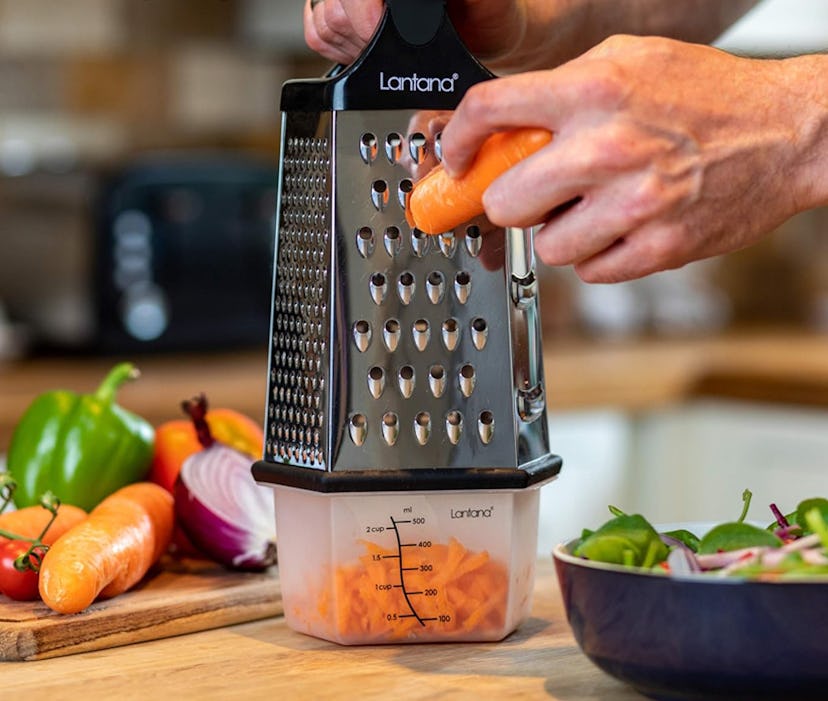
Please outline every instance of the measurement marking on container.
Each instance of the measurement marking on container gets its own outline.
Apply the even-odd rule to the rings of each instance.
[[[418,619],[422,622],[438,621],[440,619],[437,617],[429,617],[431,618],[426,618]]]
[[[424,593],[423,591],[410,591],[408,592],[409,596],[418,595],[420,595]]]
[[[409,543],[405,544],[401,544],[400,547],[417,547],[418,545],[418,543]]]
[[[401,588],[406,603],[411,613],[410,615],[399,616],[402,617],[413,617],[419,622],[421,626],[425,627],[425,622],[417,613],[409,597],[409,594],[405,587],[405,583],[404,572],[412,570],[416,571],[420,568],[404,568],[402,561],[402,543],[399,532],[398,525],[404,523],[410,523],[415,519],[409,520],[404,520],[396,521],[394,517],[390,517],[391,522],[395,535],[399,557],[399,572]]]
[[[400,555],[383,555],[382,558],[385,559],[399,559],[400,557]]]

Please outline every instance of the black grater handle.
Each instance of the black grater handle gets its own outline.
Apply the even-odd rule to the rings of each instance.
[[[388,11],[397,30],[404,40],[413,46],[420,46],[426,44],[434,38],[442,22],[446,12],[446,0],[386,0]]]
[[[325,79],[288,81],[282,89],[281,111],[313,112],[348,110],[424,109],[451,110],[456,108],[468,88],[477,83],[495,77],[467,49],[449,19],[445,0],[387,0],[386,10],[374,35],[366,48],[351,65],[334,71]]]

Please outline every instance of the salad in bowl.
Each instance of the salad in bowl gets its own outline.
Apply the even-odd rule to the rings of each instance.
[[[565,610],[577,643],[593,663],[646,695],[661,700],[782,701],[826,698],[828,679],[828,498],[806,498],[788,513],[771,504],[768,523],[746,520],[752,494],[745,490],[742,512],[736,520],[714,524],[695,523],[656,527],[643,516],[610,507],[611,519],[556,547],[553,554]]]
[[[743,494],[743,509],[737,520],[718,524],[703,533],[686,528],[659,530],[640,514],[628,514],[613,506],[609,507],[613,517],[594,531],[585,529],[580,538],[568,548],[573,556],[593,561],[651,570],[655,573],[681,575],[700,573],[722,576],[737,576],[767,580],[828,574],[828,499],[820,497],[805,499],[792,512],[785,514],[773,503],[769,507],[774,520],[764,527],[745,521],[751,502],[751,491],[745,490]]]

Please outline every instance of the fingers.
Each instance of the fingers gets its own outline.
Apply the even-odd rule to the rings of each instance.
[[[312,6],[310,0],[306,0],[304,11],[304,22],[305,40],[309,47],[335,63],[350,64],[359,55],[370,39],[382,15],[383,9],[383,0],[323,0]]]
[[[569,149],[553,142],[517,164],[495,180],[483,194],[483,203],[488,218],[497,225],[525,227],[537,225],[547,220],[552,212],[571,200],[584,194],[592,178],[581,171],[578,159],[567,159],[565,153]]]
[[[574,264],[575,273],[584,281],[590,283],[616,283],[641,278],[656,272],[676,268],[686,262],[671,249],[670,242],[673,238],[669,230],[641,229],[625,237],[617,239],[614,243],[593,256]]]
[[[614,235],[609,231],[589,237],[592,242],[581,249],[565,256],[566,263],[560,263],[561,258],[550,254],[550,244],[555,234],[546,227],[536,234],[535,240],[537,256],[545,263],[552,265],[572,264],[575,272],[584,281],[590,283],[614,283],[641,278],[656,272],[677,268],[691,261],[705,257],[702,252],[694,248],[690,234],[681,223],[660,223],[651,223]],[[584,257],[578,257],[588,250],[594,251]]]
[[[548,84],[540,80],[537,73],[526,73],[477,84],[468,90],[443,132],[442,142],[444,167],[451,176],[459,176],[467,170],[479,148],[488,136],[503,129],[535,126],[549,128],[550,123],[555,121],[548,112],[554,111],[548,100],[539,97],[536,91],[541,87],[545,92]]]
[[[536,251],[540,259],[552,266],[574,265],[577,273],[585,280],[591,282],[613,282],[640,277],[655,271],[676,267],[681,263],[699,257],[681,210],[672,212],[669,202],[660,202],[657,207],[629,207],[630,195],[638,179],[629,175],[590,186],[578,202],[561,213],[548,219],[547,223],[536,233],[535,241]]]

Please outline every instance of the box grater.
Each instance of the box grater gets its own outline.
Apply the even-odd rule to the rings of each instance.
[[[288,81],[282,91],[283,126],[264,459],[253,467],[260,482],[325,492],[431,489],[523,488],[550,479],[560,470],[560,459],[549,452],[537,293],[531,231],[496,228],[483,219],[431,237],[406,224],[405,206],[414,182],[440,160],[439,134],[433,136],[424,124],[434,112],[454,109],[468,87],[493,76],[467,52],[448,18],[443,1],[388,0],[385,15],[368,47],[353,64],[319,80]]]
[[[286,82],[282,95],[283,124],[264,457],[252,467],[256,480],[275,489],[280,582],[286,620],[292,629],[345,644],[500,640],[530,614],[534,577],[540,485],[559,473],[561,460],[549,452],[538,309],[531,231],[496,228],[483,218],[432,237],[408,226],[404,212],[414,183],[440,160],[439,134],[433,132],[439,113],[453,109],[470,86],[493,76],[465,50],[447,17],[443,0],[388,0],[384,18],[368,47],[350,67],[336,69],[327,79]]]

